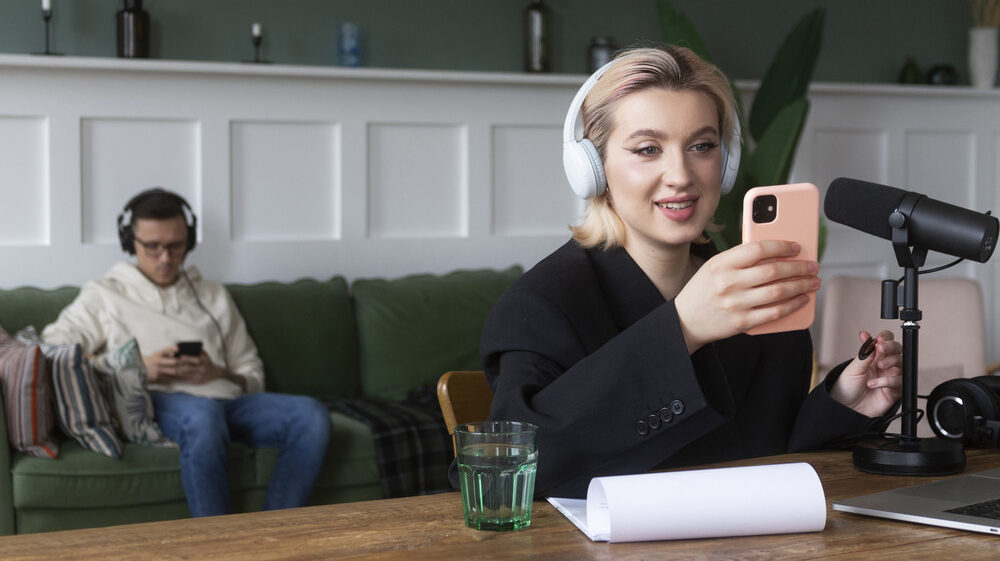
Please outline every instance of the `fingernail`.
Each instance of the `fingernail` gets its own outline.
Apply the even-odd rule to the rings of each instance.
[[[868,387],[873,388],[877,386],[877,380],[873,379],[872,380],[868,380],[867,383]]]
[[[876,341],[874,337],[869,337],[861,346],[858,352],[858,359],[863,360],[867,359],[875,350],[876,346]]]

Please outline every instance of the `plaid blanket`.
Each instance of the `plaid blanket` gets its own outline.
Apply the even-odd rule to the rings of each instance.
[[[365,423],[373,431],[384,496],[388,498],[429,494],[452,490],[446,473],[453,458],[452,442],[439,410],[413,403],[395,401],[369,397],[359,397],[348,399],[328,399],[323,401],[329,408]]]

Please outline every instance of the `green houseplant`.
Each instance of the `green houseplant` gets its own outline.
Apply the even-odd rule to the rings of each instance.
[[[751,186],[786,184],[809,109],[809,102],[806,95],[821,45],[825,11],[818,7],[804,16],[784,39],[759,86],[748,114],[744,111],[738,90],[733,87],[740,113],[744,117],[742,158],[736,183],[731,193],[721,199],[714,221],[723,227],[722,231],[709,233],[717,248],[722,251],[740,243],[740,225],[743,196]],[[712,60],[705,45],[688,18],[673,8],[668,0],[658,0],[658,10],[665,42],[688,47],[707,60]],[[819,255],[823,253],[826,234],[825,223],[821,220],[820,228]]]

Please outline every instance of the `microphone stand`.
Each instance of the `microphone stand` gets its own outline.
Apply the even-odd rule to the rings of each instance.
[[[902,434],[897,437],[882,436],[859,441],[853,448],[853,461],[856,468],[865,472],[890,475],[949,475],[964,471],[966,460],[963,446],[960,441],[917,437],[917,386],[919,323],[923,315],[918,306],[918,281],[919,267],[925,263],[927,248],[911,247],[909,237],[909,217],[915,205],[924,196],[907,192],[896,211],[889,216],[889,223],[892,228],[892,243],[899,265],[904,268],[904,282],[901,288],[896,280],[883,280],[882,285],[882,301],[881,318],[886,319],[900,319],[902,323],[902,411],[901,415]],[[902,311],[897,304],[901,298],[903,302]]]

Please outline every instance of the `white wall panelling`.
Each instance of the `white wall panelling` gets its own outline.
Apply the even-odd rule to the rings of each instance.
[[[47,245],[49,241],[49,215],[47,211],[49,198],[49,186],[48,165],[49,158],[48,125],[46,118],[23,116],[11,117],[0,115],[0,185],[3,189],[0,193],[0,245]]]
[[[369,237],[373,238],[396,239],[415,238],[466,237],[468,233],[468,164],[467,133],[464,126],[444,124],[391,124],[380,123],[370,125],[368,131],[368,194]]]
[[[83,243],[115,244],[117,240],[116,220],[125,203],[139,190],[159,186],[176,192],[187,200],[195,213],[199,213],[201,143],[198,123],[187,121],[111,118],[82,118],[81,123],[82,198]]]
[[[114,238],[114,219],[128,195],[157,183],[184,193],[199,214],[202,241],[190,260],[212,278],[236,282],[344,275],[351,279],[478,267],[529,266],[568,239],[566,227],[583,209],[562,178],[559,134],[566,106],[585,76],[407,71],[0,55],[0,263],[0,286],[79,284],[99,275],[121,255]],[[836,176],[849,176],[924,192],[947,202],[979,210],[995,208],[1000,171],[1000,92],[967,88],[814,84],[810,92],[811,110],[792,172],[792,181],[812,181],[823,191]],[[899,273],[889,243],[832,223],[821,275],[852,274],[890,278]],[[1000,281],[995,273],[1000,256],[987,265],[964,264],[947,273],[978,279],[986,296],[990,360],[1000,359],[995,323],[1000,316]],[[755,83],[738,84],[746,101],[752,99]],[[946,261],[931,254],[929,265]]]
[[[339,129],[336,124],[320,123],[233,122],[231,128],[232,180],[232,237],[233,241],[334,240],[340,238],[341,158]]]
[[[541,235],[568,236],[567,225],[576,221],[584,206],[578,199],[566,197],[567,185],[562,167],[562,127],[514,126],[498,126],[493,129],[493,233],[502,236],[536,236]]]

